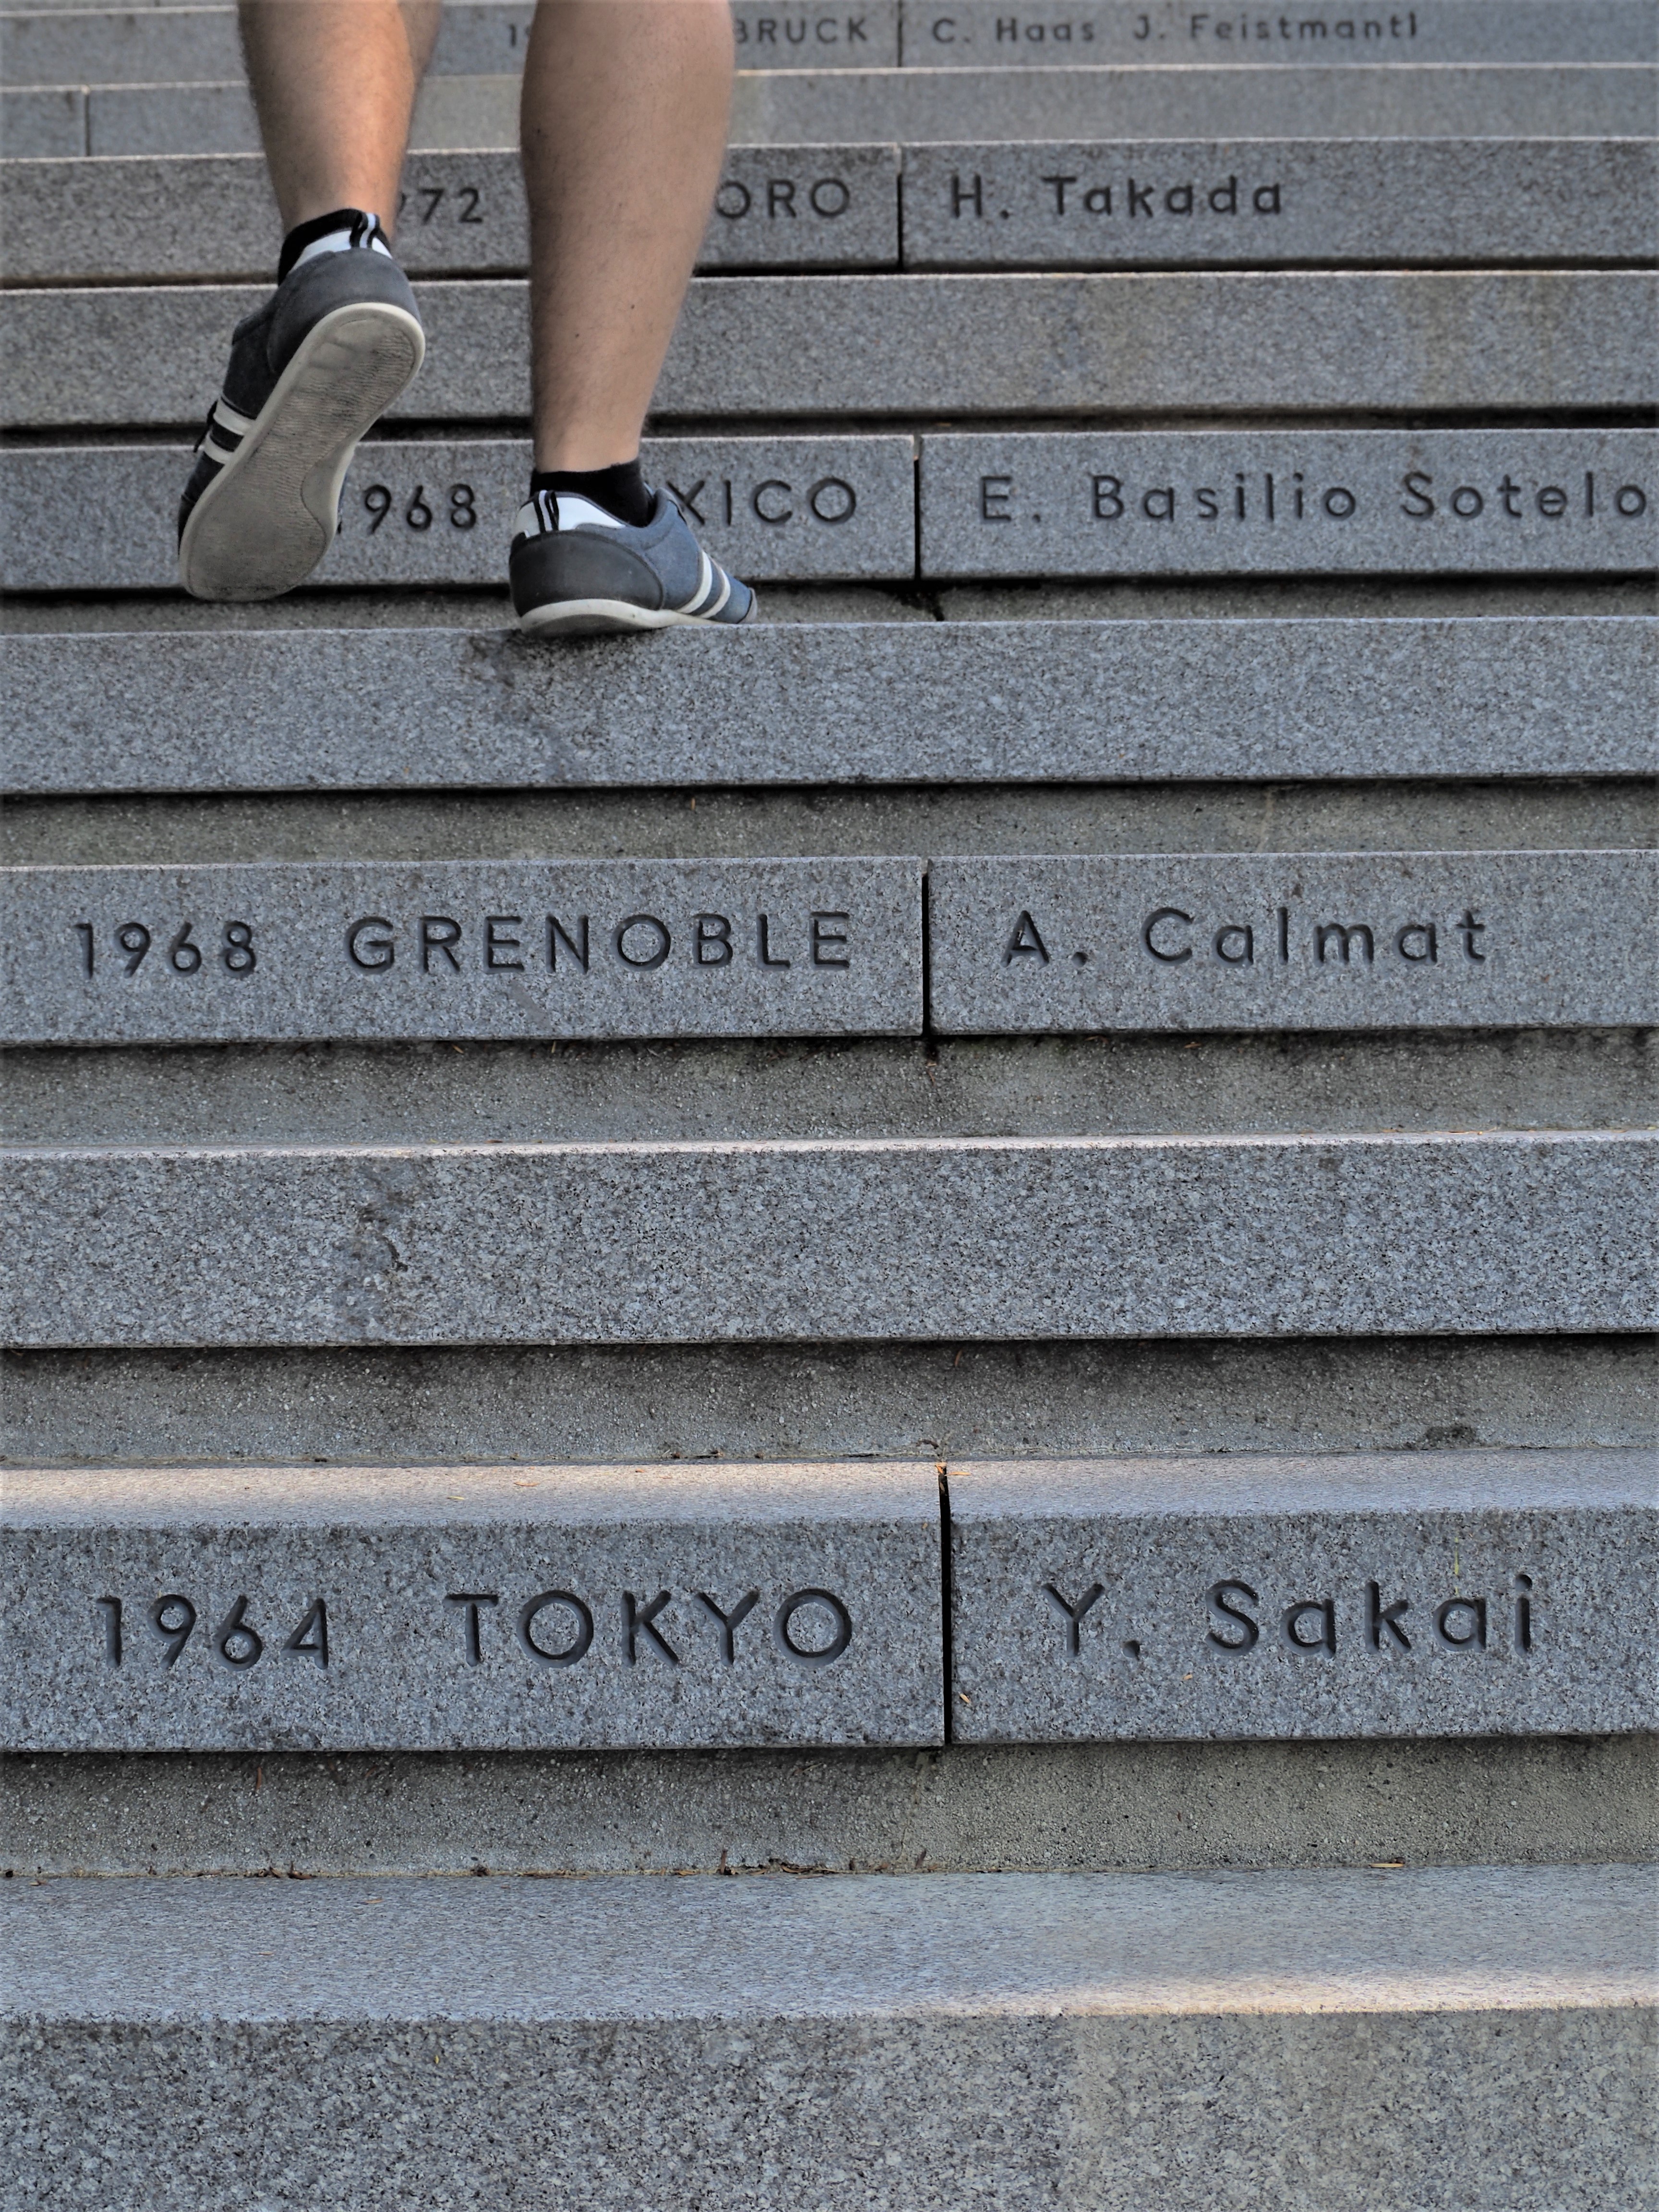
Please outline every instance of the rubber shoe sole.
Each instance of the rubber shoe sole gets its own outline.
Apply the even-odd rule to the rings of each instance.
[[[526,612],[518,617],[521,629],[534,635],[572,635],[659,629],[675,626],[717,628],[744,626],[754,620],[758,599],[751,592],[751,605],[741,623],[719,624],[705,616],[671,610],[647,610],[623,600],[598,599],[556,601]]]
[[[337,532],[339,492],[358,442],[417,373],[424,355],[424,336],[417,320],[403,309],[380,301],[344,305],[323,318],[304,337],[239,448],[199,496],[185,524],[179,546],[179,576],[185,591],[203,600],[243,602],[273,599],[295,587],[317,567]]]

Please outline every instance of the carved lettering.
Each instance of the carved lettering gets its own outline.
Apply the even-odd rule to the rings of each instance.
[[[738,1601],[729,1612],[722,1609],[712,1595],[705,1591],[696,1592],[697,1601],[720,1626],[722,1656],[727,1666],[736,1663],[735,1632],[758,1603],[760,1593],[753,1589]]]
[[[1254,1605],[1261,1602],[1255,1589],[1240,1581],[1224,1580],[1212,1585],[1206,1596],[1206,1605],[1224,1621],[1237,1625],[1241,1634],[1224,1633],[1214,1625],[1207,1632],[1207,1641],[1218,1649],[1234,1655],[1251,1650],[1258,1643],[1261,1631],[1255,1618],[1231,1601],[1237,1596]]]
[[[826,1589],[811,1587],[794,1592],[783,1600],[774,1616],[774,1638],[778,1648],[797,1662],[811,1666],[827,1666],[840,1657],[850,1645],[854,1632],[851,1614],[839,1596]],[[828,1644],[801,1644],[793,1633],[797,1617],[804,1612],[828,1613],[834,1626]]]
[[[1103,1586],[1096,1582],[1075,1601],[1068,1599],[1052,1583],[1042,1584],[1042,1592],[1066,1622],[1066,1650],[1071,1656],[1080,1656],[1080,1623],[1104,1593]]]
[[[655,1625],[658,1617],[672,1602],[672,1592],[663,1589],[650,1601],[642,1602],[627,1589],[621,1593],[623,1622],[623,1655],[629,1666],[637,1664],[637,1638],[642,1633],[654,1650],[672,1666],[680,1666],[680,1657]]]

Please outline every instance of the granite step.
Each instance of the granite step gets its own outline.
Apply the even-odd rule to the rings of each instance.
[[[1650,1455],[1633,1450],[989,1463],[790,1465],[12,1470],[3,1513],[9,1636],[0,1677],[0,1735],[7,1752],[622,1750],[959,1744],[1606,1735],[1650,1729],[1659,1716],[1648,1665],[1659,1503]]]
[[[652,640],[599,641],[551,654],[513,632],[430,629],[28,635],[0,638],[0,664],[9,699],[0,785],[9,795],[579,787],[1171,781],[1644,776],[1659,768],[1650,705],[1659,666],[1659,627],[1642,617],[769,624],[719,637],[676,631]]]
[[[741,71],[736,79],[731,128],[734,142],[783,144],[978,138],[995,140],[1115,137],[1641,137],[1652,132],[1654,70],[1644,64],[1399,65],[1373,70],[1304,64],[1291,70],[1231,66],[783,70]],[[232,155],[258,152],[260,140],[251,100],[241,78],[189,84],[82,84],[0,88],[0,142],[11,157]],[[417,97],[411,136],[416,150],[516,149],[519,134],[519,81],[515,76],[429,76]]]
[[[234,7],[170,4],[152,3],[118,9],[21,6],[0,13],[0,73],[14,85],[190,83],[240,77],[244,59]],[[732,0],[738,58],[772,69],[827,64],[852,68],[898,65],[901,51],[898,0],[860,0],[843,9],[776,7],[763,0]],[[1638,0],[1599,0],[1597,19],[1553,24],[1535,0],[1517,9],[1513,23],[1486,30],[1475,18],[1467,29],[1449,28],[1435,43],[1449,48],[1442,59],[1482,58],[1488,47],[1524,61],[1645,59]],[[429,69],[435,77],[516,74],[522,69],[534,0],[451,0],[442,9]]]
[[[1655,398],[1655,279],[1645,271],[1183,272],[1130,275],[732,276],[695,278],[655,397],[659,421],[763,423],[796,417],[860,420],[972,416],[1344,413],[1356,407],[1355,362],[1364,361],[1364,405],[1374,412],[1638,410]],[[3,298],[6,425],[14,428],[194,427],[222,378],[229,329],[268,295],[264,286],[179,286],[11,291]],[[424,369],[386,419],[427,422],[522,420],[528,413],[525,284],[514,280],[434,281],[416,286],[428,341]]]
[[[1640,264],[1653,259],[1654,141],[1240,141],[733,148],[698,259],[701,269],[835,270],[1369,265]],[[18,284],[263,280],[280,225],[260,155],[0,162],[0,280]],[[517,155],[477,153],[414,158],[397,209],[398,258],[417,276],[521,275],[528,263],[527,227]]]
[[[1659,1020],[1659,865],[1645,852],[1583,851],[811,859],[33,867],[0,870],[0,1043],[39,1045],[918,1036],[927,1004],[935,1036],[1641,1027]]]
[[[810,2202],[878,2212],[934,2197],[1021,2208],[1084,2201],[1120,2212],[1149,2203],[1209,2212],[1217,2174],[1293,2212],[1357,2212],[1389,2191],[1425,2212],[1543,2200],[1565,2212],[1642,2198],[1650,2112],[1651,1875],[1635,1868],[1481,1868],[1316,1874],[642,1881],[83,1881],[6,1885],[12,1967],[7,1994],[17,2195],[135,2212],[176,2202],[180,2172],[203,2212],[291,2195],[495,2203]]]
[[[263,1752],[24,1753],[0,1763],[0,1862],[11,1890],[32,1875],[242,1876],[716,1875],[1108,1874],[1230,1869],[1641,1863],[1656,1857],[1654,1735],[1614,1735],[970,1745],[653,1752]]]
[[[262,155],[0,162],[0,278],[8,283],[267,281],[280,222]],[[899,267],[899,149],[891,144],[731,149],[699,260],[700,268],[887,270]],[[417,275],[522,275],[528,264],[527,221],[516,150],[412,157],[396,212],[398,257]],[[1589,147],[1594,176],[1571,149],[1565,156],[1572,175],[1547,151],[1548,189],[1610,191],[1614,200],[1638,179],[1626,157],[1614,152],[1610,170]],[[1553,259],[1601,255],[1608,240],[1573,252],[1557,240]]]
[[[607,1143],[499,1142],[15,1147],[4,1155],[10,1258],[4,1336],[19,1348],[363,1344],[704,1343],[1552,1333],[1644,1329],[1658,1320],[1646,1257],[1655,1148],[1645,1132],[1535,1131],[1358,1136],[903,1139]]]
[[[836,9],[732,0],[736,58],[742,70],[947,68],[1006,70],[1069,64],[1222,64],[1299,68],[1304,65],[1644,64],[1659,58],[1652,9],[1640,0],[1441,0],[1404,15],[1353,20],[1334,9],[1278,25],[1195,10],[1172,0],[1147,8],[1108,0],[1081,9],[1048,0],[1013,10],[999,0],[860,0]],[[121,9],[21,8],[0,13],[0,72],[12,84],[198,82],[239,76],[242,57],[232,7],[143,5]],[[529,0],[453,4],[445,7],[430,67],[437,76],[515,72],[521,68],[533,6]]]
[[[1344,19],[1337,9],[1278,21],[1194,9],[1182,0],[1159,0],[1149,8],[1122,0],[1078,8],[1059,0],[1011,9],[1000,0],[902,0],[901,37],[904,62],[936,67],[1030,66],[1070,59],[1188,64],[1209,61],[1273,68],[1335,61],[1352,67],[1419,63],[1647,61],[1659,58],[1659,26],[1645,0],[1613,0],[1612,5],[1552,0],[1455,0],[1401,15]]]
[[[1659,483],[1654,432],[1511,429],[1442,431],[1328,430],[1022,433],[647,441],[642,453],[650,478],[676,495],[714,557],[755,583],[1097,578],[1637,576],[1659,567]],[[367,440],[344,480],[339,534],[310,580],[312,588],[499,586],[530,470],[527,439]],[[176,588],[176,501],[192,465],[188,446],[32,446],[0,455],[0,482],[13,524],[0,574],[8,592],[152,591]]]

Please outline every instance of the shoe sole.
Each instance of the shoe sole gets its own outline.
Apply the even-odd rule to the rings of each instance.
[[[758,602],[751,589],[750,607],[740,623],[723,623],[706,617],[673,611],[651,611],[619,600],[592,599],[550,603],[545,607],[530,610],[518,617],[520,629],[537,635],[571,635],[654,630],[677,626],[740,628],[753,619]]]
[[[179,577],[185,591],[199,599],[243,602],[273,599],[295,587],[317,566],[337,532],[340,489],[359,441],[415,376],[424,356],[424,337],[419,322],[405,310],[380,302],[361,302],[334,309],[307,334],[237,451],[203,492],[186,521],[179,545]]]

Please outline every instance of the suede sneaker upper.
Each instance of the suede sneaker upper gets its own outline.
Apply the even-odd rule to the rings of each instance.
[[[639,528],[623,523],[579,495],[544,489],[536,492],[520,510],[509,554],[509,574],[514,606],[522,627],[532,632],[568,634],[660,628],[687,623],[740,624],[754,614],[755,595],[745,584],[731,576],[699,546],[675,500],[659,489],[654,493],[650,520]]]

